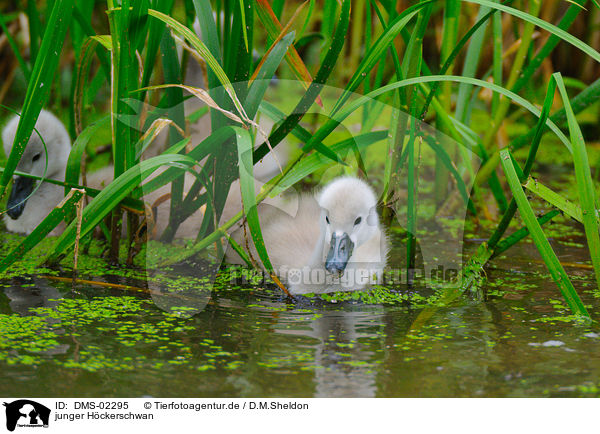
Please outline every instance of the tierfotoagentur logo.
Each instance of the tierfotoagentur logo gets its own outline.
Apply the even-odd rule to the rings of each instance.
[[[30,428],[43,427],[47,429],[51,410],[43,405],[31,400],[22,399],[8,403],[4,403],[6,415],[6,427],[8,431],[14,431],[16,427],[23,427]]]

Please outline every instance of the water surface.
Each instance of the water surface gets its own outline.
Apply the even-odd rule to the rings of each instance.
[[[510,250],[510,257],[497,259],[487,271],[488,301],[461,300],[449,306],[438,308],[424,325],[415,329],[413,323],[424,307],[410,301],[389,305],[304,299],[290,303],[274,286],[221,286],[201,312],[188,318],[160,310],[147,294],[79,284],[73,289],[70,283],[34,276],[5,279],[0,297],[0,369],[2,373],[1,396],[113,397],[123,396],[238,397],[492,397],[594,396],[600,395],[600,331],[595,325],[573,323],[563,300],[531,244],[522,244]],[[574,243],[553,243],[577,289],[592,313],[600,307],[598,292],[579,246]],[[143,284],[115,268],[113,272],[104,270],[102,280],[134,286]],[[432,294],[432,289],[399,286],[396,291],[426,297]],[[467,249],[474,250],[479,241],[470,241]],[[183,283],[186,273],[177,269]]]

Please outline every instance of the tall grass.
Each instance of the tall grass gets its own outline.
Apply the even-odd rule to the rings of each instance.
[[[56,0],[44,15],[39,4],[29,1],[25,12],[30,24],[28,57],[23,57],[22,40],[9,29],[16,15],[3,14],[0,20],[13,60],[27,86],[15,143],[0,177],[0,192],[4,196],[42,107],[62,94],[72,134],[77,136],[67,168],[65,195],[74,187],[81,187],[93,198],[83,212],[80,228],[72,212],[51,214],[19,249],[19,255],[32,248],[64,218],[70,223],[45,260],[56,264],[75,246],[77,235],[88,238],[99,225],[107,238],[112,259],[118,261],[122,244],[126,242],[131,263],[135,238],[144,222],[143,193],[170,185],[169,225],[161,240],[170,242],[184,220],[202,207],[204,217],[194,244],[170,261],[182,260],[216,243],[217,248],[235,222],[246,217],[261,262],[268,271],[272,269],[262,236],[256,205],[272,191],[278,191],[320,169],[341,162],[344,154],[386,139],[389,144],[383,172],[381,202],[386,216],[400,189],[406,187],[407,270],[416,268],[419,236],[421,149],[429,147],[437,160],[434,188],[438,208],[445,208],[450,184],[457,184],[471,215],[494,220],[487,202],[491,197],[502,216],[490,238],[468,262],[462,273],[462,289],[477,292],[485,264],[530,233],[549,270],[575,314],[588,315],[539,226],[556,216],[556,212],[537,219],[521,184],[558,209],[581,217],[596,277],[600,283],[600,245],[595,187],[586,147],[575,115],[594,104],[600,91],[600,81],[584,85],[577,95],[566,89],[561,74],[547,74],[557,48],[568,46],[581,62],[600,62],[600,52],[568,31],[579,16],[586,20],[593,3],[579,0],[565,4],[565,13],[549,22],[538,17],[542,2],[473,0],[419,1],[397,9],[396,2],[367,1],[317,2],[242,0],[209,1],[109,0],[96,4]],[[536,173],[536,153],[551,134],[564,144],[572,158],[579,197],[569,198],[533,186],[530,176]],[[114,181],[99,193],[79,184],[86,153],[93,153],[89,142],[100,130],[111,127],[111,159],[114,164]],[[253,166],[287,138],[300,138],[302,151],[255,197]],[[304,93],[290,113],[280,113],[265,100],[268,84],[276,75],[302,81]],[[207,103],[211,134],[198,144],[186,140],[186,124],[202,115],[185,113],[184,102],[190,92]],[[240,180],[244,211],[218,227],[228,190],[236,179]],[[155,158],[144,158],[149,128],[168,128],[167,150]],[[252,145],[259,112],[279,119],[267,142],[255,149]],[[206,71],[205,92],[184,86],[187,64],[199,59]],[[455,153],[430,140],[419,125],[425,119],[460,145]],[[483,165],[475,178],[474,167],[461,174],[452,163],[465,149],[474,150]],[[358,112],[362,121],[361,133],[352,140],[338,140],[338,125]],[[530,113],[521,123],[529,131],[503,140],[512,117]],[[322,106],[329,116],[308,131],[305,116],[314,106]],[[325,107],[320,94],[326,83],[344,90],[331,107]],[[109,102],[95,102],[98,120],[87,117],[85,109],[103,87],[109,90]],[[61,91],[60,75],[71,68],[74,79],[70,91]],[[411,115],[407,118],[380,109],[376,101],[397,107]],[[522,147],[530,147],[522,169],[513,154]],[[522,228],[504,238],[519,209]],[[185,171],[195,174],[195,185],[186,192],[183,177]],[[19,257],[14,251],[0,265],[2,271]],[[564,107],[553,112],[557,87]],[[464,177],[474,180],[473,192],[467,189]],[[489,100],[480,99],[482,89],[493,93]],[[193,20],[199,21],[201,35],[193,31]],[[161,115],[171,122],[154,123]],[[387,131],[371,130],[384,123]],[[369,97],[351,98],[358,91]],[[127,237],[122,237],[122,226],[127,225]],[[63,205],[74,208],[74,198]],[[158,110],[148,109],[150,100]],[[566,206],[568,198],[578,203]]]

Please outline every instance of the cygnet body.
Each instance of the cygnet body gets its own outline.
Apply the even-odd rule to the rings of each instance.
[[[301,195],[295,216],[270,205],[258,206],[262,232],[268,254],[275,271],[293,294],[320,293],[342,290],[359,290],[376,283],[381,282],[389,248],[387,238],[380,225],[376,207],[377,202],[372,189],[363,181],[354,177],[340,177],[324,187],[317,195]],[[240,228],[232,236],[241,246],[250,245],[253,258],[258,258],[256,250],[248,238],[250,233],[248,229]],[[238,255],[231,249],[226,255],[232,263],[242,263]]]

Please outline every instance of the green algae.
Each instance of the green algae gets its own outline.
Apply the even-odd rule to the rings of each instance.
[[[9,364],[14,364],[18,363],[28,365],[34,365],[39,363],[42,359],[40,355],[59,346],[58,336],[50,325],[42,318],[34,316],[29,316],[23,317],[17,314],[10,315],[0,315],[0,360]]]
[[[196,326],[176,315],[159,311],[147,300],[126,296],[115,297],[108,296],[89,299],[62,299],[57,306],[30,309],[34,316],[0,315],[0,360],[13,364],[37,365],[43,363],[52,363],[68,368],[75,368],[91,371],[102,369],[121,370],[151,369],[168,365],[184,365],[192,367],[196,362],[192,356],[192,346],[178,339],[190,333],[196,333]],[[217,358],[234,357],[234,353],[225,351],[218,345],[210,345],[210,349],[202,357],[205,363],[215,363]],[[127,348],[152,350],[149,355],[128,353]],[[112,357],[108,354],[123,353],[123,357]],[[99,336],[105,336],[107,341],[99,340]],[[107,353],[107,345],[114,350]],[[67,345],[70,350],[60,350]],[[90,329],[94,330],[93,334],[88,333]],[[60,353],[59,357],[52,356]]]
[[[370,288],[360,291],[339,291],[331,293],[326,293],[317,295],[313,294],[305,294],[306,297],[313,300],[320,300],[329,303],[343,303],[373,305],[410,305],[414,307],[421,307],[435,302],[438,296],[436,293],[429,296],[422,295],[419,291],[412,291],[400,290],[376,285]]]

